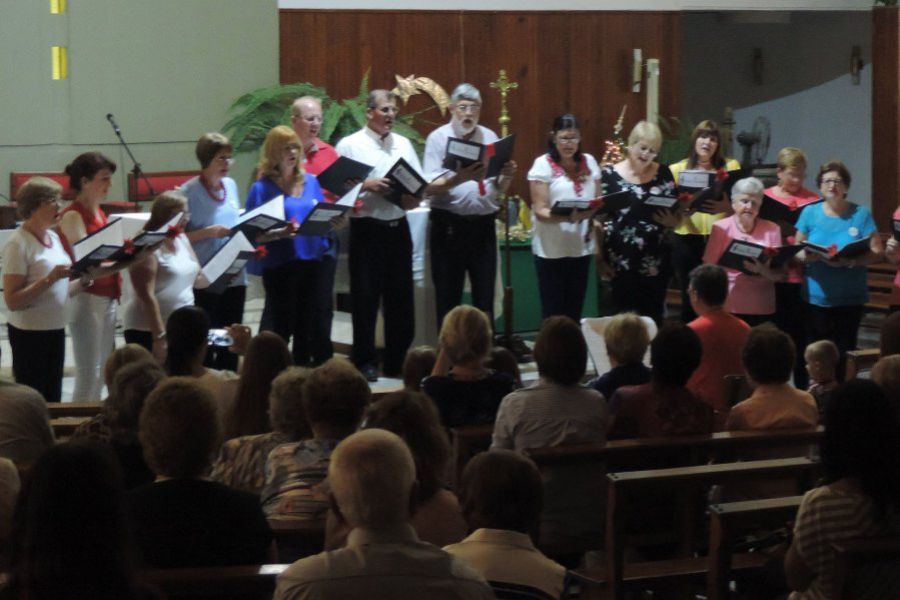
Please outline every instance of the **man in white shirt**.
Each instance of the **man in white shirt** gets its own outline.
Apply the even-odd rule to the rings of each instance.
[[[294,563],[279,576],[274,598],[280,600],[365,598],[372,600],[411,598],[427,598],[431,600],[486,600],[495,596],[482,578],[463,561],[432,545],[420,541],[410,523],[410,507],[416,492],[415,465],[409,449],[399,437],[385,430],[370,429],[355,433],[338,444],[331,456],[328,472],[332,506],[337,521],[352,528],[344,548],[304,558]]]
[[[472,304],[492,317],[497,264],[495,216],[499,208],[498,196],[506,193],[516,169],[516,162],[510,161],[504,165],[499,177],[484,180],[487,164],[479,162],[447,173],[443,166],[449,138],[457,138],[481,144],[491,144],[499,139],[494,132],[478,124],[482,100],[479,90],[467,83],[462,83],[453,90],[450,103],[451,121],[431,133],[427,139],[424,158],[424,169],[428,180],[445,174],[444,186],[431,185],[431,222],[430,249],[433,281],[435,288],[438,329],[448,311],[461,303],[465,278],[468,272],[472,295]]]
[[[399,376],[406,352],[413,339],[415,330],[412,267],[412,241],[405,211],[419,205],[419,198],[403,194],[399,205],[387,199],[393,184],[385,175],[401,156],[418,173],[422,172],[420,162],[409,139],[392,132],[398,111],[395,94],[386,90],[378,89],[370,92],[367,102],[367,125],[361,130],[342,139],[335,147],[339,154],[372,166],[373,170],[363,184],[363,192],[360,196],[361,205],[353,212],[350,224],[350,240],[349,259],[353,336],[351,359],[370,382],[378,379],[375,345],[375,329],[379,303],[383,302],[385,350],[383,358],[383,373],[387,376]]]

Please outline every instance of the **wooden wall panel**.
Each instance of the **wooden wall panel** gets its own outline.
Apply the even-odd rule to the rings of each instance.
[[[562,12],[358,11],[281,10],[281,83],[305,81],[324,86],[332,97],[342,98],[355,95],[362,74],[371,66],[371,87],[394,87],[394,74],[432,77],[450,92],[459,81],[466,80],[480,88],[485,99],[481,122],[498,131],[499,97],[489,86],[503,67],[520,86],[508,96],[512,131],[519,135],[515,157],[521,168],[513,191],[526,192],[524,174],[545,147],[547,133],[555,116],[570,111],[581,119],[584,138],[583,149],[599,157],[623,104],[628,104],[625,137],[633,124],[645,116],[645,85],[638,94],[630,91],[632,48],[642,48],[644,58],[661,58],[660,114],[667,117],[680,114],[679,74],[681,66],[681,20],[678,12]],[[414,96],[407,110],[426,108],[431,101]],[[436,110],[423,115],[436,124],[442,121]]]
[[[873,192],[872,203],[873,212],[881,230],[891,230],[891,217],[900,200],[900,7],[874,7],[873,12],[873,34],[872,53],[873,59],[872,128],[872,188]]]

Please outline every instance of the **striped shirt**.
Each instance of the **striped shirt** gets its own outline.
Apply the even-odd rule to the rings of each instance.
[[[790,600],[827,600],[834,597],[834,579],[835,555],[831,543],[847,539],[877,536],[886,532],[887,526],[878,516],[873,501],[860,492],[849,489],[845,486],[830,484],[813,489],[806,493],[799,508],[794,528],[794,544],[800,556],[815,576],[809,588],[803,592],[793,592]]]

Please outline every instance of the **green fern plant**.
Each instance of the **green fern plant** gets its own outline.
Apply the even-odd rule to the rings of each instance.
[[[237,153],[258,153],[267,133],[277,125],[290,125],[291,105],[297,97],[308,95],[321,99],[323,112],[323,123],[319,134],[320,138],[334,145],[344,137],[361,129],[366,123],[366,101],[369,91],[369,70],[362,77],[357,96],[339,101],[330,98],[325,89],[309,83],[301,83],[272,86],[253,90],[239,97],[228,109],[234,115],[222,126],[222,131],[229,136]],[[400,116],[393,127],[396,132],[409,138],[420,155],[424,148],[425,139],[414,127],[418,112]]]

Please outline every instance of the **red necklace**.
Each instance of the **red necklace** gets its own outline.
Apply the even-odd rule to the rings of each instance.
[[[574,176],[569,173],[547,153],[547,159],[551,167],[552,173],[554,177],[566,176],[572,181],[576,196],[580,196],[583,188],[583,185],[589,175],[589,171],[587,167],[586,160],[583,156],[577,164],[577,168]]]
[[[218,203],[222,203],[225,201],[227,193],[224,184],[220,181],[218,189],[213,189],[206,179],[204,175],[200,174],[200,181],[208,195],[212,200]]]

